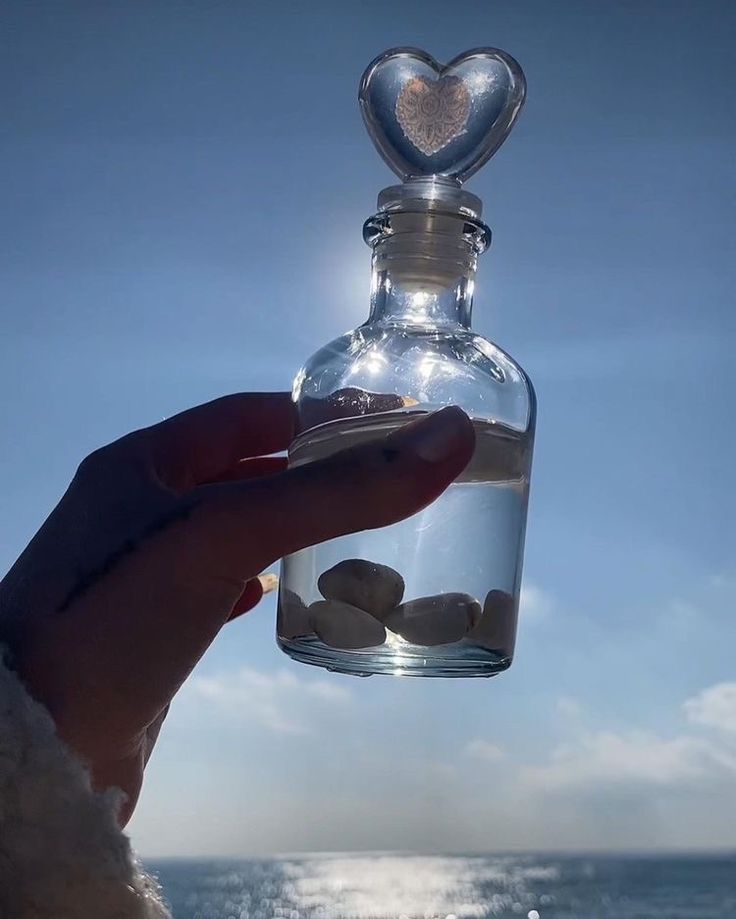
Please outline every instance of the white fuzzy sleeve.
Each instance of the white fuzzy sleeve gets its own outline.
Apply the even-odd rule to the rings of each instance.
[[[0,648],[0,918],[5,919],[171,919],[160,899],[155,884],[144,874],[133,856],[128,839],[117,825],[115,818],[120,792],[94,793],[86,771],[57,737],[52,719],[43,707],[32,700],[14,674],[5,666]]]

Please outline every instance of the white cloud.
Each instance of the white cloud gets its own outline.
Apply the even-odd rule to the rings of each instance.
[[[248,668],[192,681],[195,690],[182,720],[185,733],[164,740],[163,761],[155,756],[141,831],[148,851],[211,854],[320,849],[387,848],[454,851],[519,849],[731,848],[736,844],[736,745],[733,733],[717,732],[707,735],[688,725],[681,700],[660,714],[668,721],[679,712],[680,727],[644,733],[607,723],[587,696],[581,719],[540,724],[536,746],[518,743],[507,722],[497,724],[498,734],[486,712],[457,728],[468,730],[455,746],[450,734],[435,731],[436,719],[416,718],[416,711],[427,712],[429,687],[397,681],[392,708],[373,686],[346,690],[340,680],[297,669],[276,672]],[[162,768],[158,787],[155,772],[167,758],[187,765],[189,781],[199,786],[203,801],[196,822],[196,843],[184,843],[166,826],[192,832],[180,822],[178,786]],[[204,719],[231,734],[241,756],[213,760],[208,744],[191,749]],[[576,697],[559,696],[556,708],[572,714],[581,705]],[[279,755],[279,759],[252,767],[247,759],[255,748],[264,757]],[[713,686],[693,698],[713,698]],[[165,802],[145,818],[153,800]],[[247,808],[246,824],[232,816]],[[187,723],[195,705],[197,724]],[[557,729],[557,742],[548,740]]]
[[[722,682],[706,689],[684,703],[683,709],[687,718],[691,723],[717,729],[724,732],[736,733],[736,682]]]
[[[736,588],[736,577],[731,574],[719,573],[711,577],[710,582],[711,586],[717,589],[732,589]]]
[[[493,763],[501,761],[505,756],[505,750],[499,745],[480,738],[477,738],[470,741],[466,746],[464,750],[465,754],[482,760],[488,763]]]
[[[704,786],[708,780],[724,779],[731,782],[736,774],[736,682],[724,682],[705,689],[682,705],[682,710],[690,723],[716,729],[721,733],[705,738],[684,728],[668,737],[642,731],[584,730],[578,720],[585,710],[576,698],[561,696],[556,701],[557,712],[571,720],[576,731],[574,740],[557,745],[541,764],[521,767],[519,788],[541,793],[560,790],[605,792],[619,790],[682,788]]]
[[[736,772],[736,758],[716,745],[698,738],[685,735],[667,739],[641,732],[621,733],[602,731],[584,735],[574,742],[560,745],[554,750],[549,762],[545,765],[526,767],[522,770],[523,783],[540,790],[549,790],[588,787],[597,788],[626,785],[633,786],[645,784],[663,786],[686,783],[723,770]]]
[[[289,671],[265,672],[246,667],[237,671],[210,677],[194,677],[186,688],[190,694],[211,703],[229,714],[277,733],[303,734],[308,733],[310,716],[318,704],[331,706],[342,704],[350,698],[350,693],[346,688],[325,680],[298,677]]]
[[[537,586],[525,582],[522,585],[520,595],[520,616],[523,622],[524,618],[542,618],[549,614],[553,607],[553,603],[551,595]]]
[[[702,610],[692,602],[679,598],[675,598],[666,604],[661,614],[661,622],[671,629],[675,626],[684,627],[690,627],[697,623],[700,618],[703,614]]]
[[[578,699],[571,696],[562,695],[557,698],[555,702],[555,707],[558,714],[567,721],[577,721],[584,713],[584,704]]]

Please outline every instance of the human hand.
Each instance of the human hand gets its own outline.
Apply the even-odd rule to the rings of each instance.
[[[284,555],[340,534],[383,526],[405,518],[434,500],[468,463],[474,447],[473,426],[461,410],[450,408],[409,424],[387,437],[288,471],[285,458],[267,455],[286,449],[293,435],[293,407],[288,394],[240,394],[219,399],[122,438],[84,460],[65,495],[0,585],[0,639],[11,650],[11,662],[33,696],[47,707],[63,740],[88,766],[95,789],[118,787],[126,794],[119,821],[124,826],[135,808],[145,768],[172,698],[226,621],[256,605],[263,593],[257,574]]]

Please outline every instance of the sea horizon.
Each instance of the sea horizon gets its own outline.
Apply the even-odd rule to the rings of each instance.
[[[241,854],[233,853],[213,854],[159,855],[137,854],[143,862],[182,861],[254,861],[275,859],[344,857],[354,855],[365,857],[394,856],[465,858],[482,857],[564,857],[579,858],[593,856],[620,858],[714,858],[736,858],[736,848],[686,848],[674,847],[652,848],[581,848],[563,849],[534,849],[520,848],[476,850],[418,849],[313,849]]]

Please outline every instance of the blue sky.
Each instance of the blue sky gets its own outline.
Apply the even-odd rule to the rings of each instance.
[[[393,180],[363,131],[355,96],[363,66],[385,47],[413,43],[444,59],[478,44],[496,45],[516,55],[528,75],[528,104],[510,140],[468,187],[482,197],[495,240],[479,270],[474,326],[514,355],[532,375],[540,400],[518,657],[510,672],[490,682],[354,681],[298,666],[275,649],[273,600],[223,632],[172,709],[131,832],[143,854],[241,854],[304,849],[712,848],[736,846],[736,497],[733,487],[734,184],[733,47],[736,7],[726,2],[491,2],[457,6],[432,2],[274,4],[225,2],[4,3],[0,35],[0,167],[1,422],[0,565],[8,568],[56,500],[84,454],[125,432],[229,391],[288,387],[299,366],[318,346],[365,319],[370,257],[359,233],[380,189]]]

